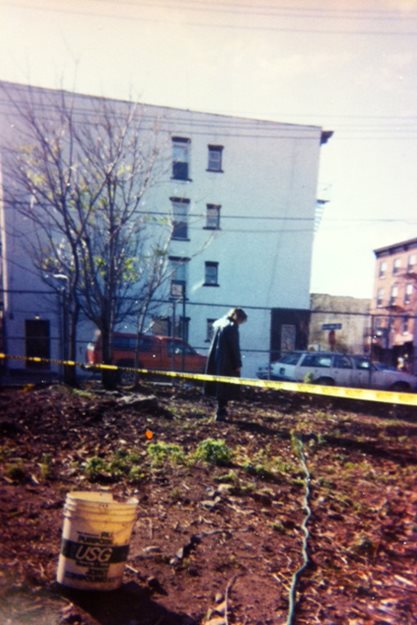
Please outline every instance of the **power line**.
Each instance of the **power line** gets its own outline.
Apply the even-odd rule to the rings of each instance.
[[[155,109],[155,114],[139,110],[135,117],[138,123],[150,124],[157,122],[161,125],[157,131],[171,135],[176,132],[209,137],[223,133],[224,139],[231,138],[307,140],[317,141],[317,132],[322,130],[322,126],[303,123],[290,123],[265,119],[245,118],[240,116],[203,112],[194,112],[198,116],[218,116],[212,119],[193,119],[191,112],[183,109],[143,103],[138,103],[138,108]],[[334,124],[336,139],[341,141],[352,140],[415,140],[417,136],[417,116],[388,116],[330,115],[330,119],[344,118],[369,121],[386,119],[392,121],[392,125],[380,124]],[[83,106],[77,105],[76,115],[80,116],[86,113],[98,114],[91,104],[87,103]],[[36,105],[44,111],[59,111],[59,104],[43,102]],[[95,101],[102,99],[97,96],[89,96],[64,92],[85,102],[89,98]],[[6,111],[10,109],[10,101],[0,97],[0,106]],[[36,87],[32,89],[48,92],[53,96],[57,91]],[[107,115],[123,118],[122,114],[107,111]],[[98,124],[94,121],[83,119],[83,123]],[[187,118],[180,116],[182,112],[191,113]],[[26,87],[16,83],[9,83],[18,88]],[[109,100],[119,103],[124,101],[111,98]],[[306,131],[316,134],[300,134]],[[144,132],[151,127],[144,127]],[[361,136],[354,135],[361,132]],[[306,117],[305,114],[298,117]]]
[[[225,214],[221,212],[221,221],[226,220],[235,220],[244,221],[248,220],[261,221],[307,222],[313,224],[316,220],[316,216],[277,215],[235,214]],[[326,222],[330,222],[336,224],[344,224],[348,223],[357,224],[389,224],[402,223],[410,225],[417,225],[417,218],[412,218],[405,216],[398,216],[390,218],[378,217],[373,218],[355,217],[326,217]],[[148,216],[172,217],[173,213],[169,210],[161,211],[142,209],[138,209],[138,215]],[[206,218],[206,212],[188,212],[188,218],[202,219]],[[11,207],[15,206],[27,206],[26,202],[15,200],[4,201]],[[0,226],[0,231],[5,229]],[[193,202],[192,198],[184,198],[189,199]],[[209,230],[216,230],[215,228]]]
[[[118,8],[122,7],[145,8],[157,8],[168,9],[177,13],[179,10],[204,13],[206,14],[229,13],[233,15],[268,16],[287,17],[299,19],[341,19],[391,21],[395,19],[402,20],[416,19],[417,15],[415,11],[388,10],[384,9],[345,9],[328,7],[324,9],[320,7],[299,7],[286,5],[266,4],[216,2],[216,4],[209,4],[205,1],[182,0],[153,2],[142,0],[139,3],[135,0],[119,0],[116,4],[115,0],[96,0],[102,4],[112,5]],[[68,9],[60,9],[37,6],[3,0],[0,4],[16,8],[46,10],[72,14],[79,12]],[[97,11],[92,14],[99,17],[103,14]]]
[[[121,103],[138,108],[134,118],[139,122],[164,124],[158,130],[170,133],[176,132],[181,126],[198,135],[210,135],[211,128],[217,133],[224,132],[226,137],[287,138],[303,138],[303,136],[291,134],[295,131],[303,132],[307,130],[311,132],[321,130],[323,126],[304,122],[298,123],[246,117],[242,115],[191,111],[185,109],[139,102],[137,103],[112,98],[106,99],[112,102]],[[324,119],[340,120],[353,119],[358,121],[354,125],[338,121],[333,125],[342,132],[408,132],[417,132],[417,115],[358,115],[350,114],[332,115],[320,114]],[[49,101],[36,102],[36,107],[43,111],[59,111],[62,106],[62,101],[55,103],[51,99],[62,93],[78,100],[75,114],[79,116],[88,113],[96,115],[100,113],[88,99],[98,103],[104,98],[59,90],[53,90],[40,87],[29,87],[35,91],[50,97]],[[7,84],[12,89],[29,91],[27,85],[3,82],[3,90],[7,92]],[[14,102],[0,96],[0,105],[7,112]],[[116,118],[125,119],[124,114],[106,110],[106,114]],[[273,112],[273,115],[287,117],[295,114]],[[315,113],[294,115],[296,117],[315,117]],[[268,134],[253,134],[254,129]],[[387,120],[391,125],[376,122]],[[209,129],[195,131],[195,127]],[[25,106],[25,102],[19,100],[20,105]],[[91,123],[90,119],[83,122]],[[240,133],[243,129],[247,134]],[[154,112],[148,111],[153,108]],[[311,138],[309,134],[306,138]]]
[[[315,18],[328,19],[376,20],[388,20],[409,18],[413,19],[415,14],[412,10],[402,14],[397,11],[361,9],[346,9],[299,7],[273,4],[255,5],[251,3],[237,3],[219,2],[208,5],[206,1],[184,0],[177,0],[173,3],[167,2],[149,2],[141,0],[140,6],[167,8],[176,11],[180,10],[209,13],[225,13],[266,16],[293,17],[303,19]],[[138,6],[136,1],[123,0],[118,2],[118,6]],[[102,3],[114,4],[114,0],[101,0]]]
[[[246,30],[252,32],[283,32],[304,34],[325,35],[378,36],[413,36],[417,35],[417,31],[408,31],[355,30],[296,28],[277,26],[261,26],[253,24],[247,26],[245,25],[220,23],[209,23],[205,22],[180,22],[184,26],[211,29]],[[120,13],[116,14],[90,11],[85,11],[65,9],[54,7],[44,7],[22,4],[18,5],[14,2],[12,3],[5,0],[0,5],[9,6],[11,5],[16,8],[73,15],[118,20],[138,21],[158,23],[169,23],[173,20],[164,18],[148,18],[141,16],[129,15]],[[332,16],[335,19],[345,19],[347,15],[340,14]],[[399,18],[397,14],[393,13],[390,20]],[[204,10],[205,14],[213,12],[213,8]],[[306,18],[307,14],[301,15],[299,16],[294,15],[286,17],[301,17]],[[369,14],[369,19],[375,20],[375,15]],[[162,5],[162,7],[169,8],[175,8],[168,5]],[[251,12],[250,17],[257,15]],[[272,14],[267,14],[266,17],[272,17]],[[323,14],[316,16],[321,19]],[[155,5],[147,5],[151,8]],[[242,10],[237,14],[243,14]],[[386,19],[390,18],[387,14]]]

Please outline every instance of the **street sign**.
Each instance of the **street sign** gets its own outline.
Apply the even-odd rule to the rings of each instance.
[[[322,324],[322,330],[338,330],[342,329],[342,324],[340,323],[324,323],[326,324]]]

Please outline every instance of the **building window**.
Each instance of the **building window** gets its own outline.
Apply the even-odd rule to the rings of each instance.
[[[205,264],[205,279],[204,286],[218,286],[218,263],[216,262],[207,261]]]
[[[190,201],[186,199],[171,197],[171,202],[173,217],[173,226],[171,238],[175,239],[188,240],[188,219],[189,205]]]
[[[222,172],[222,160],[223,146],[215,145],[208,145],[208,171],[215,172]]]
[[[398,290],[398,286],[394,285],[391,289],[391,292],[389,304],[391,306],[396,306],[397,304]]]
[[[173,161],[172,177],[177,180],[189,180],[190,145],[191,145],[190,139],[179,137],[172,137]]]
[[[206,216],[206,229],[220,229],[220,209],[221,209],[220,205],[207,204]]]
[[[409,304],[412,302],[413,288],[413,284],[409,283],[410,284],[407,284],[405,289],[404,304]]]
[[[384,278],[386,274],[387,268],[387,262],[382,260],[379,266],[379,278]]]
[[[374,319],[374,326],[376,329],[377,330],[381,329],[384,325],[385,319],[384,317],[375,316]]]
[[[411,254],[408,259],[408,263],[407,268],[408,273],[415,273],[416,269],[417,259],[417,255],[415,254]]]
[[[393,274],[395,275],[399,273],[401,269],[401,258],[395,258],[393,264]]]
[[[170,296],[175,299],[182,299],[186,297],[186,290],[188,267],[189,258],[186,258],[170,256],[169,261],[171,281],[170,286]]]
[[[208,342],[210,343],[213,337],[214,331],[213,325],[216,320],[214,319],[207,319],[206,324],[206,342]]]
[[[384,289],[382,288],[380,289],[378,289],[376,303],[377,307],[382,307],[384,302]]]

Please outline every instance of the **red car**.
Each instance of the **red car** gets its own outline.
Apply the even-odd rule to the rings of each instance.
[[[112,363],[118,366],[156,370],[179,371],[201,373],[205,371],[206,357],[200,354],[182,339],[156,335],[119,333],[115,332],[113,336],[112,345]],[[101,336],[99,332],[95,340],[87,345],[86,354],[86,368],[91,369],[102,362]],[[121,372],[121,382],[130,382],[133,376],[131,372]]]

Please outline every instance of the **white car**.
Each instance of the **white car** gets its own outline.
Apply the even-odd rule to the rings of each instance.
[[[409,373],[390,368],[380,363],[372,363],[368,357],[360,355],[350,355],[333,352],[309,351],[295,351],[286,354],[269,366],[258,368],[257,378],[264,379],[279,380],[361,388],[369,388],[398,391],[417,391],[417,377]]]

